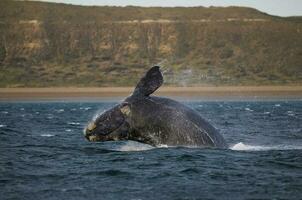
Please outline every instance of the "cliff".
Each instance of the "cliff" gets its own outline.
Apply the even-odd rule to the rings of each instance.
[[[169,8],[113,7],[89,7],[50,3],[14,1],[5,1],[0,1],[0,87],[30,87],[67,86],[132,86],[146,69],[154,64],[162,64],[166,78],[166,84],[175,85],[296,85],[302,84],[302,17],[282,18],[268,15],[251,8],[235,7],[220,8],[220,7]]]

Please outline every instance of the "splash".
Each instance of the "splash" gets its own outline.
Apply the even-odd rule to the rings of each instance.
[[[161,144],[156,147],[160,148],[169,148],[169,146],[165,144]],[[172,147],[171,145],[170,147]]]
[[[115,150],[120,151],[144,151],[154,149],[155,147],[145,144],[137,142],[131,141],[127,141],[126,143],[116,148],[115,149]]]
[[[101,109],[97,110],[95,114],[93,116],[92,120],[95,121],[96,121],[97,118],[106,112],[106,109]]]
[[[240,142],[230,147],[231,150],[240,151],[260,151],[277,150],[289,150],[302,149],[302,145],[285,145],[267,146],[249,145],[245,144],[241,142]]]

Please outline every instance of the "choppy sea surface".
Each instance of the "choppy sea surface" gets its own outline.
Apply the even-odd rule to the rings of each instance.
[[[302,199],[302,101],[242,101],[238,102],[228,101],[204,101],[184,102],[195,109],[221,132],[230,146],[227,150],[177,147],[154,147],[134,142],[121,142],[89,143],[83,136],[83,128],[94,115],[110,107],[117,102],[0,102],[0,199],[143,199]]]

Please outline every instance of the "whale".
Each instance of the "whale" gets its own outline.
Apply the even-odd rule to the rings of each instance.
[[[213,148],[227,148],[228,146],[224,138],[214,126],[213,126],[195,110],[179,102],[169,98],[161,97],[152,95],[163,83],[163,76],[159,66],[154,66],[148,70],[144,76],[140,80],[136,86],[132,94],[111,108],[97,115],[84,129],[84,135],[87,140],[91,142],[97,142],[131,140],[154,146],[166,145],[169,146],[183,146]]]

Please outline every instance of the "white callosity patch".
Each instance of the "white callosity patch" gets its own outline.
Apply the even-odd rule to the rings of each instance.
[[[89,141],[97,141],[97,136],[92,135],[90,136],[89,137]]]
[[[88,130],[91,131],[96,127],[96,124],[94,123],[90,123],[87,127]]]
[[[127,116],[129,116],[131,111],[130,112],[130,108],[127,104],[126,106],[124,106],[120,109],[123,114]]]

